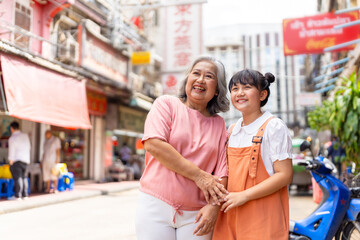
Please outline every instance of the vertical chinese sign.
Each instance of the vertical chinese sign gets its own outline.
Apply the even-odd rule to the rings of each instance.
[[[165,94],[170,94],[174,95],[177,94],[177,90],[181,81],[183,80],[185,71],[190,65],[193,60],[202,53],[202,4],[188,4],[184,5],[176,5],[167,7],[164,9],[165,13],[165,18],[164,20],[165,26],[164,59],[162,79],[163,88]]]

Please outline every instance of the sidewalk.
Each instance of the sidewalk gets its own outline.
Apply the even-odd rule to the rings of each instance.
[[[74,190],[70,191],[68,190],[54,194],[31,194],[27,200],[23,200],[19,201],[15,200],[8,200],[5,198],[1,198],[0,203],[0,214],[4,214],[28,209],[53,204],[59,203],[102,195],[106,195],[112,193],[120,192],[140,187],[139,186],[139,181],[125,181],[117,182],[101,183],[97,183],[89,181],[79,182],[75,184]]]

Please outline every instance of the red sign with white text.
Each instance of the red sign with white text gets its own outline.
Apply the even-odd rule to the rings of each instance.
[[[283,26],[284,50],[284,55],[310,54],[323,53],[324,48],[333,46],[360,38],[360,29],[359,25],[337,29],[334,29],[334,26],[351,22],[359,19],[359,12],[355,11],[353,12],[340,14],[336,15],[332,13],[327,13],[309,17],[290,19],[283,19]],[[350,50],[354,48],[354,45],[335,50],[338,51]]]
[[[87,89],[87,99],[89,115],[90,114],[98,116],[102,116],[106,115],[107,109],[107,100],[105,95]]]

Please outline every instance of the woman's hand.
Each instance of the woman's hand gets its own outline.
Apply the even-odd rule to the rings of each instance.
[[[208,204],[201,209],[200,209],[195,219],[195,223],[199,223],[195,229],[193,233],[194,235],[199,236],[205,235],[210,233],[214,228],[218,214],[219,210],[219,206],[214,206],[210,204]]]
[[[225,213],[231,209],[235,207],[241,206],[241,205],[245,204],[248,200],[246,196],[245,192],[231,192],[225,197],[225,201],[223,204],[221,208],[221,211],[224,211]]]
[[[227,193],[227,191],[224,186],[224,185],[219,182],[221,181],[218,177],[214,176],[209,173],[202,171],[195,179],[194,181],[197,186],[201,189],[205,196],[207,203],[210,203],[211,199],[214,204],[220,205]]]

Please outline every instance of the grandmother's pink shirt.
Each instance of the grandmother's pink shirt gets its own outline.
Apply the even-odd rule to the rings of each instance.
[[[179,98],[171,96],[160,96],[154,103],[146,119],[144,136],[142,140],[143,142],[151,138],[156,138],[165,141],[174,147],[183,157],[197,165],[201,169],[214,175],[221,177],[227,176],[226,144],[227,134],[223,118],[217,115],[210,117],[206,117],[196,110],[190,108],[183,104]],[[201,209],[206,203],[204,195],[194,182],[172,171],[165,167],[150,154],[146,152],[146,166],[140,181],[141,186],[140,190],[164,201],[178,210],[185,210],[189,211]]]

